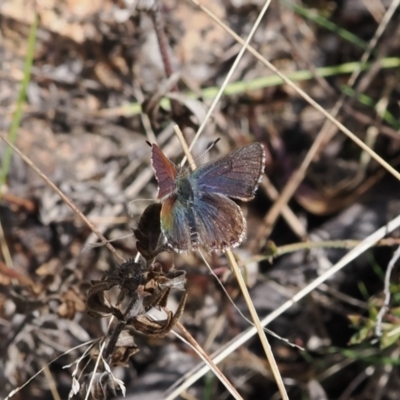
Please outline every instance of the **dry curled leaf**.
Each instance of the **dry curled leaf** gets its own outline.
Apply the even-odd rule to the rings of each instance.
[[[167,250],[168,249],[164,242],[164,238],[161,231],[160,221],[161,203],[154,203],[147,207],[140,217],[137,229],[133,230],[138,241],[136,244],[137,249],[146,260],[153,260],[159,253]]]
[[[119,333],[118,337],[113,345],[113,351],[112,355],[108,361],[110,365],[115,366],[127,366],[130,357],[135,354],[139,351],[139,349],[135,342],[134,335],[135,333],[132,327],[128,326]],[[99,350],[101,346],[100,345],[93,348],[91,352],[91,358],[97,358],[99,354]],[[109,335],[105,340],[105,349],[109,346],[111,340],[115,339]]]
[[[74,290],[74,288],[71,288],[61,294],[61,305],[57,308],[58,315],[64,318],[73,319],[76,313],[77,312],[81,312],[85,310],[86,306],[82,295]]]

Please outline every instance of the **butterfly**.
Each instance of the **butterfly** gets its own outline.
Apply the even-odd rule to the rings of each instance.
[[[265,162],[265,154],[263,146],[259,143],[254,143],[239,148],[219,159],[200,166],[192,172],[178,166],[168,159],[156,144],[152,144],[152,164],[158,184],[158,193],[157,198],[161,200],[161,211],[160,216],[161,230],[165,239],[167,246],[177,252],[187,252],[198,249],[199,245],[203,245],[208,252],[223,251],[236,247],[242,242],[246,234],[246,221],[240,208],[231,198],[246,201],[253,199],[264,172]]]

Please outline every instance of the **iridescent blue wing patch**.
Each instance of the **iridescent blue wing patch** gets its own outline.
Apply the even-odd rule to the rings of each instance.
[[[248,201],[253,198],[263,175],[265,165],[265,154],[263,146],[259,143],[255,143],[239,148],[226,156],[219,159],[200,166],[194,171],[190,177],[194,190],[209,193],[216,193],[244,201]]]
[[[166,240],[166,244],[176,252],[187,252],[193,250],[197,250],[198,246],[198,235],[196,227],[193,208],[188,208],[183,206],[176,195],[172,195],[165,200],[162,204],[161,215],[161,229]]]

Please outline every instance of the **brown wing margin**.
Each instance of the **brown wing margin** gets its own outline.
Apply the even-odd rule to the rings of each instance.
[[[152,166],[155,173],[156,178],[158,182],[158,191],[157,198],[161,199],[167,196],[173,192],[175,188],[175,184],[177,173],[177,169],[174,163],[167,158],[162,151],[156,144],[152,144]]]

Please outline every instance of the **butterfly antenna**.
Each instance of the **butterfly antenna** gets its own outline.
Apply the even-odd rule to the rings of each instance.
[[[197,157],[196,156],[195,163],[196,163],[209,151],[220,141],[220,138],[217,138],[215,141],[211,142],[205,150]]]

